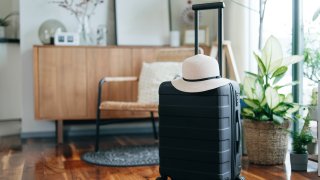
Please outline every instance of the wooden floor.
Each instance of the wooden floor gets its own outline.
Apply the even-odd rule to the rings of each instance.
[[[159,176],[158,166],[139,167],[127,168],[116,168],[97,166],[87,164],[79,159],[82,153],[93,150],[94,137],[79,137],[67,139],[65,145],[56,145],[55,139],[51,138],[41,139],[30,139],[21,141],[18,136],[0,137],[0,180],[18,180],[22,179],[29,180],[37,179],[42,180],[59,180],[68,179],[83,180],[96,179],[119,180],[142,180],[147,179],[152,180]],[[246,157],[243,158],[243,169],[242,174],[248,180],[252,180],[256,179],[260,180],[265,179],[269,180],[292,179],[300,180],[309,179],[319,179],[316,172],[317,164],[313,162],[309,162],[309,167],[308,172],[291,172],[289,163],[279,166],[258,166],[249,164]],[[154,142],[151,134],[149,135],[137,135],[107,136],[102,138],[102,142],[101,150],[110,146],[121,145],[150,144]]]

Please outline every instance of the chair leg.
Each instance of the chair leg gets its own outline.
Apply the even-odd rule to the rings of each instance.
[[[96,153],[99,149],[99,145],[100,129],[100,115],[101,111],[100,108],[101,98],[102,86],[104,83],[105,82],[104,79],[101,79],[99,82],[98,89],[98,93],[97,106],[96,123],[96,136],[95,140],[96,138],[95,147],[95,151]]]
[[[99,107],[97,111],[96,126],[96,135],[95,140],[96,138],[95,147],[95,151],[96,153],[99,149],[99,144],[100,130],[100,110]]]
[[[157,140],[158,140],[158,135],[155,122],[154,113],[152,112],[150,112],[151,116],[151,118],[153,129],[154,138]]]

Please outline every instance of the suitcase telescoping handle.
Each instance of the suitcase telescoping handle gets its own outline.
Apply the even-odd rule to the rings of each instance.
[[[213,2],[215,3],[196,4],[192,6],[193,11],[194,9],[195,29],[195,54],[198,54],[199,52],[198,32],[199,30],[199,11],[202,10],[218,9],[218,60],[220,72],[221,74],[222,68],[222,39],[223,35],[222,34],[222,27],[223,13],[223,9],[225,6],[224,2]]]

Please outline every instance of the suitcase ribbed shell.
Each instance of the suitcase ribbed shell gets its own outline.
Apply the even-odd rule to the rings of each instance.
[[[173,180],[180,179],[186,180],[187,179],[233,179],[240,174],[240,148],[235,146],[240,146],[239,139],[240,141],[240,132],[237,128],[236,119],[237,115],[239,119],[239,104],[238,99],[239,89],[238,85],[234,83],[208,91],[197,93],[187,93],[176,90],[170,82],[165,82],[160,85],[159,94],[159,133],[160,139],[159,143],[160,165],[160,173],[162,177],[170,176]]]

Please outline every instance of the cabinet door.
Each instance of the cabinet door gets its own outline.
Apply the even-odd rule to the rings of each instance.
[[[97,100],[98,84],[101,78],[108,76],[110,77],[121,76],[134,76],[136,75],[133,68],[132,53],[131,48],[87,48],[88,86],[88,103],[89,115],[92,119],[96,117],[97,104]],[[135,90],[137,82],[115,82],[104,85],[102,93],[102,100],[121,101],[136,101],[136,97]],[[123,111],[102,111],[102,118],[115,118],[142,117],[141,113],[137,112]]]
[[[68,119],[85,118],[87,115],[87,84],[86,71],[85,48],[73,47],[41,47],[38,52],[38,80],[39,88],[38,93],[39,112],[40,118],[61,119]]]

